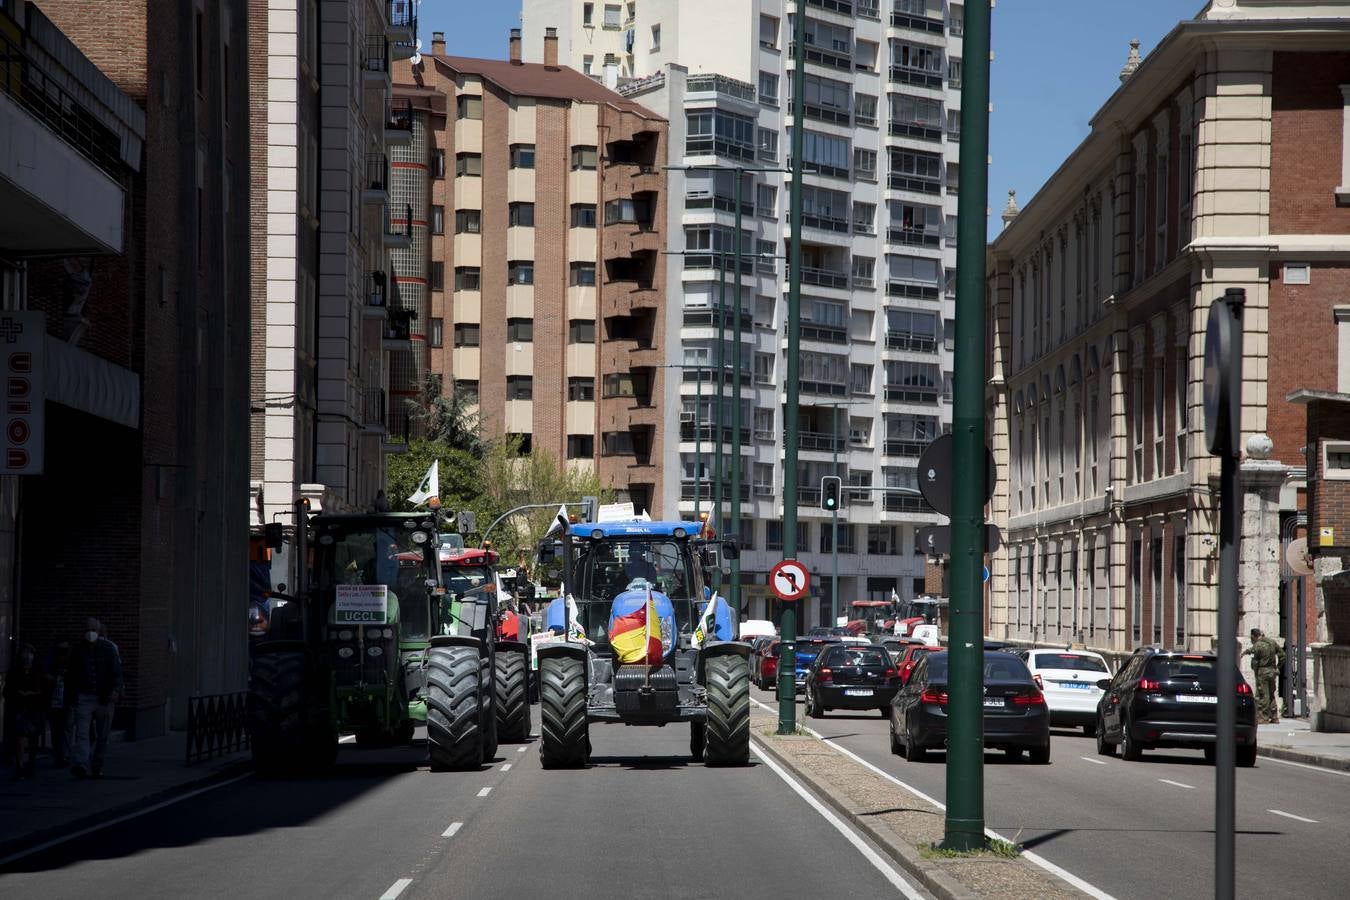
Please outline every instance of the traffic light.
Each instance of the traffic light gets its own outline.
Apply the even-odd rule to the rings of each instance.
[[[821,508],[826,511],[833,512],[840,508],[841,492],[841,477],[830,475],[821,477],[821,489],[822,495]]]

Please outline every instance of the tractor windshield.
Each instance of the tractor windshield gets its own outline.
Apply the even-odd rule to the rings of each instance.
[[[578,549],[577,568],[581,590],[577,596],[581,623],[588,637],[599,642],[607,642],[607,632],[612,603],[617,596],[625,591],[650,589],[665,594],[670,600],[674,610],[677,629],[687,631],[694,616],[694,573],[692,567],[688,542],[657,538],[617,538],[585,543]]]
[[[415,529],[391,526],[387,527],[368,526],[349,529],[323,528],[319,536],[317,573],[320,587],[327,589],[339,584],[360,585],[385,585],[388,589],[389,615],[397,608],[404,640],[427,639],[429,626],[428,589],[425,581],[431,575],[426,541],[420,544],[413,539]]]

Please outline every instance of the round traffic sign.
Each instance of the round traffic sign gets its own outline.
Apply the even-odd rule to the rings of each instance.
[[[792,601],[799,600],[807,594],[810,586],[810,579],[806,566],[794,559],[785,559],[774,565],[769,574],[769,583],[774,594],[784,601]]]
[[[1203,378],[1204,423],[1207,450],[1214,455],[1235,454],[1239,445],[1240,407],[1240,369],[1235,390],[1233,371],[1235,366],[1240,367],[1241,337],[1235,322],[1232,307],[1226,298],[1211,303],[1206,332]]]

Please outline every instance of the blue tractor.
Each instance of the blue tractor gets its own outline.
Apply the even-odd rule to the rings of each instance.
[[[564,527],[561,541],[564,591],[547,609],[546,626],[556,637],[537,647],[541,726],[540,754],[544,768],[584,767],[590,755],[589,728],[592,722],[647,726],[689,723],[691,756],[714,766],[746,765],[749,757],[750,703],[749,644],[735,641],[735,624],[727,602],[704,587],[719,550],[728,559],[739,554],[734,540],[714,541],[697,522],[631,520],[600,523],[572,523]],[[622,619],[644,609],[656,612],[647,640],[659,633],[660,647],[638,664],[624,664],[609,639]]]

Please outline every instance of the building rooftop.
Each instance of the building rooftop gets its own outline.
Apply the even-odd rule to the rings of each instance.
[[[512,95],[554,99],[567,99],[606,104],[649,120],[660,121],[665,120],[646,107],[624,97],[578,71],[564,66],[550,67],[537,63],[513,63],[509,61],[433,54],[430,58],[460,74],[475,75]]]

